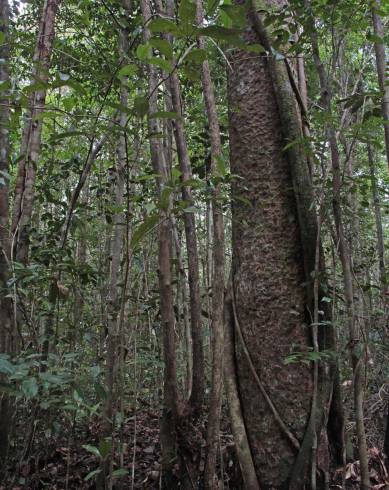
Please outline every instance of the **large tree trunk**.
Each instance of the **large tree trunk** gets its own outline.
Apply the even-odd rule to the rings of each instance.
[[[287,142],[296,139],[301,130],[293,94],[284,61],[278,62],[268,56],[247,56],[247,52],[235,50],[231,58],[232,69],[228,84],[231,162],[231,173],[238,176],[233,182],[232,238],[233,254],[233,297],[235,330],[238,334],[236,344],[237,375],[245,425],[257,475],[262,489],[303,488],[309,480],[308,466],[326,473],[327,446],[325,437],[321,435],[321,427],[325,421],[330,388],[324,378],[330,376],[328,367],[322,365],[315,382],[311,365],[297,361],[286,365],[285,361],[288,356],[299,351],[306,359],[313,346],[310,312],[313,314],[312,277],[315,267],[317,227],[311,204],[313,198],[306,159],[296,144],[289,153],[282,150]],[[269,41],[260,18],[252,11],[253,27],[246,34],[246,41],[251,43],[260,41],[270,53]],[[310,282],[310,289],[303,286],[305,281]],[[315,449],[315,439],[320,447]],[[242,196],[249,202],[242,203]],[[322,268],[321,259],[317,267]]]

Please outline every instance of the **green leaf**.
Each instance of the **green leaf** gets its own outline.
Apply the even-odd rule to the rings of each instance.
[[[99,448],[99,453],[101,454],[102,458],[106,458],[109,454],[111,450],[112,444],[112,440],[107,438],[100,441]]]
[[[225,13],[231,21],[232,27],[244,28],[247,24],[247,10],[248,10],[246,5],[222,5],[220,7],[221,11]]]
[[[135,248],[148,232],[153,229],[158,222],[159,218],[158,215],[151,215],[146,218],[143,223],[136,228],[133,234],[131,241],[131,248]]]
[[[151,47],[148,43],[146,44],[140,44],[137,48],[136,53],[138,58],[142,61],[143,61],[150,57],[151,55]]]
[[[162,111],[158,111],[154,113],[153,113],[148,116],[151,119],[158,119],[156,118],[165,119],[179,119],[180,117],[176,112]]]
[[[214,39],[219,40],[231,41],[239,39],[238,37],[243,31],[238,29],[228,28],[220,26],[209,26],[200,29],[199,31],[201,35],[210,37]]]
[[[7,374],[13,374],[15,371],[15,366],[10,362],[6,359],[2,358],[0,358],[0,373]]]
[[[119,79],[121,79],[125,77],[130,76],[130,77],[136,74],[138,69],[136,65],[134,64],[129,64],[124,66],[119,70],[119,71],[117,75]]]
[[[221,155],[217,155],[216,158],[216,165],[219,172],[222,177],[225,177],[227,173],[226,165],[224,159]]]
[[[181,22],[187,25],[194,23],[196,15],[196,4],[193,2],[189,0],[182,0],[180,1],[179,10],[179,17]]]
[[[128,470],[123,468],[119,468],[121,469],[114,470],[112,473],[112,477],[120,477],[128,475]]]
[[[5,91],[11,88],[12,86],[10,80],[5,80],[0,82],[0,91]]]
[[[5,36],[4,32],[0,31],[0,44],[3,44],[5,41]]]
[[[38,386],[37,381],[35,377],[31,377],[26,379],[22,382],[21,388],[23,393],[28,399],[32,398],[37,395],[38,391]]]
[[[149,40],[149,44],[153,47],[159,50],[161,54],[163,54],[170,61],[173,57],[173,51],[171,45],[168,40],[157,38],[152,38]]]
[[[219,0],[206,0],[206,12],[210,17],[214,15],[216,11],[219,4]]]
[[[80,131],[68,131],[61,133],[52,135],[51,137],[51,141],[58,141],[63,139],[68,138],[75,136],[85,136],[85,133]]]
[[[384,42],[383,38],[374,33],[370,32],[369,32],[366,37],[367,40],[376,44],[383,44]]]
[[[153,19],[148,25],[149,28],[151,32],[156,33],[168,33],[177,34],[178,30],[177,25],[173,22],[170,20],[159,17],[160,18]]]
[[[140,96],[135,98],[134,103],[134,109],[137,114],[141,117],[145,116],[147,114],[149,106],[148,100],[145,96]]]
[[[102,456],[98,448],[92,445],[82,445],[82,446],[84,449],[98,457],[99,459],[103,457]]]
[[[170,62],[162,58],[159,58],[155,57],[151,59],[150,58],[149,63],[159,67],[160,68],[166,72],[169,73],[172,71],[172,67]]]
[[[183,68],[183,70],[186,76],[189,80],[196,81],[200,80],[201,73],[199,69],[194,65],[186,64]]]
[[[88,474],[84,479],[84,481],[88,481],[101,472],[101,469],[96,469],[89,473]]]
[[[197,49],[192,49],[185,58],[185,61],[190,62],[188,61],[192,61],[198,64],[200,64],[204,62],[207,58],[207,54],[205,50],[203,49],[199,49],[195,48]]]

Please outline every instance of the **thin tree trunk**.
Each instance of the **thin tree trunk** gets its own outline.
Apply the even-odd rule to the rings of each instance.
[[[364,350],[355,316],[353,281],[350,252],[345,236],[344,225],[341,204],[341,181],[340,158],[335,129],[331,125],[327,130],[327,136],[330,148],[332,168],[333,207],[339,255],[342,266],[345,298],[349,336],[349,347],[354,379],[353,388],[356,427],[361,473],[361,489],[366,490],[370,487],[370,480],[368,468],[367,446],[363,412],[364,384],[363,376]],[[310,1],[306,0],[305,4],[311,19],[312,25],[310,33],[314,63],[319,77],[323,107],[331,114],[331,93],[325,69],[320,57],[317,32],[314,27],[315,22]]]
[[[224,274],[225,262],[224,239],[224,226],[221,195],[221,185],[219,181],[214,187],[212,203],[213,237],[212,260],[213,265],[212,284],[212,315],[211,326],[213,338],[212,361],[212,381],[207,431],[207,458],[204,478],[206,490],[212,490],[218,488],[218,481],[216,471],[216,460],[219,437],[221,408],[223,389],[223,359],[224,337]],[[207,118],[208,119],[211,148],[211,174],[216,179],[221,177],[218,171],[218,159],[222,159],[222,146],[214,92],[208,60],[202,63],[201,79]],[[197,24],[202,27],[204,16],[202,0],[197,0]],[[204,38],[200,37],[198,41],[198,47],[203,50],[205,46]]]
[[[103,429],[103,438],[111,438],[113,448],[115,421],[117,406],[117,388],[118,354],[121,348],[119,341],[119,315],[121,303],[119,293],[120,266],[125,226],[123,209],[125,185],[125,172],[127,161],[126,138],[125,133],[127,125],[127,115],[126,111],[121,111],[119,117],[119,134],[115,169],[114,190],[114,196],[115,210],[112,222],[112,229],[113,235],[111,240],[110,255],[110,267],[107,297],[107,352],[106,383],[107,395],[105,405],[105,423]],[[112,454],[106,458],[102,467],[101,478],[105,483],[105,487],[110,490],[112,486],[111,470],[112,466]],[[122,59],[125,59],[128,53],[128,31],[124,27],[119,34],[119,51]],[[128,108],[128,77],[122,77],[120,91],[120,107]]]
[[[370,174],[372,194],[376,226],[377,244],[377,249],[379,264],[379,269],[381,288],[382,292],[385,292],[386,288],[386,279],[385,256],[384,237],[383,232],[380,199],[377,184],[376,172],[373,152],[371,147],[368,143],[367,147],[368,159]]]
[[[381,104],[384,123],[385,145],[387,162],[389,168],[389,86],[387,82],[386,75],[387,66],[385,48],[384,37],[385,33],[381,17],[377,11],[381,6],[381,0],[375,0],[375,4],[372,8],[372,14],[374,34],[381,39],[374,42],[374,46],[376,57],[376,61],[377,73],[380,91],[382,92],[382,99]]]
[[[9,291],[7,284],[10,274],[10,247],[9,224],[9,160],[10,146],[9,135],[10,127],[9,90],[5,89],[0,95],[0,353],[13,355],[16,350],[16,337],[17,333],[14,328],[12,302],[8,295]],[[0,31],[4,36],[0,49],[0,56],[3,60],[0,66],[0,82],[5,85],[10,83],[9,72],[9,9],[8,0],[0,0]],[[7,457],[9,442],[9,436],[11,424],[10,398],[3,392],[0,396],[0,477],[4,467]]]
[[[230,280],[225,300],[225,311],[224,315],[225,319],[225,335],[224,358],[224,381],[228,403],[232,432],[234,437],[235,447],[244,483],[246,489],[251,490],[259,490],[260,488],[255,470],[243,416],[236,376],[234,349],[234,325],[232,299],[232,285]]]
[[[158,256],[160,303],[163,343],[163,349],[165,365],[164,376],[164,407],[161,425],[161,436],[163,484],[165,488],[176,488],[177,482],[172,470],[176,460],[176,430],[179,408],[176,366],[175,339],[175,320],[173,302],[172,273],[171,269],[172,247],[172,237],[171,222],[169,217],[170,211],[170,200],[167,207],[161,206],[158,237]],[[161,197],[169,177],[166,165],[162,142],[160,138],[161,130],[157,119],[149,117],[148,123],[149,127],[151,160],[155,172],[158,176],[157,181],[159,196]],[[159,80],[156,68],[149,64],[149,116],[158,112],[157,88]],[[141,7],[144,25],[151,19],[150,5],[148,0],[141,0]],[[144,41],[148,42],[150,38],[150,33],[147,27],[144,27]]]
[[[202,331],[199,268],[198,252],[195,217],[194,212],[184,212],[184,222],[188,262],[188,276],[190,299],[191,330],[192,334],[193,364],[193,374],[192,389],[190,401],[191,407],[195,413],[199,411],[202,405],[204,396],[204,361]],[[169,76],[168,86],[171,95],[172,107],[178,116],[173,122],[173,127],[177,150],[178,159],[180,167],[182,183],[182,199],[186,202],[188,207],[193,207],[194,203],[191,188],[185,185],[186,181],[191,180],[192,176],[191,165],[187,145],[184,123],[184,116],[181,104],[181,93],[178,75],[175,69]],[[174,16],[174,0],[167,0],[166,6],[167,14],[172,17]]]
[[[29,227],[32,215],[35,189],[35,177],[40,153],[43,122],[39,115],[45,110],[46,87],[33,92],[29,99],[28,108],[25,118],[22,136],[18,169],[15,187],[15,192],[11,230],[14,242],[14,248],[13,259],[24,264],[28,262],[29,237]],[[49,79],[49,69],[54,40],[55,19],[61,0],[45,0],[42,13],[37,41],[33,58],[33,64],[32,79],[34,83],[41,83],[45,86]]]

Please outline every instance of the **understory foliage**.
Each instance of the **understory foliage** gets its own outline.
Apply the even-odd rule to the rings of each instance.
[[[36,475],[43,471],[49,488],[56,488],[56,478],[71,488],[150,488],[180,484],[201,489],[204,467],[213,473],[208,489],[219,479],[227,488],[240,488],[242,480],[234,451],[226,399],[218,403],[215,355],[219,347],[216,334],[216,288],[228,297],[232,250],[232,207],[251,206],[244,193],[235,196],[231,189],[242,178],[230,171],[229,130],[227,81],[235,69],[232,56],[240,49],[249,57],[267,57],[287,66],[295,85],[303,130],[300,140],[286,140],[282,151],[302,146],[315,194],[310,209],[320,217],[321,245],[325,261],[316,327],[334,326],[337,347],[319,350],[291,344],[283,364],[303,363],[313,369],[328,362],[338,364],[345,426],[346,481],[359,485],[357,417],[354,402],[355,358],[361,367],[364,424],[369,455],[384,463],[380,450],[389,449],[389,432],[385,438],[389,402],[388,281],[386,262],[389,239],[389,180],[384,128],[384,91],[377,75],[377,46],[387,46],[387,4],[367,0],[270,2],[270,6],[225,0],[160,2],[115,0],[10,1],[8,26],[4,16],[6,0],[1,0],[0,119],[0,255],[0,368],[1,410],[8,429],[0,431],[3,488],[42,488]],[[350,361],[349,307],[339,246],[339,229],[334,212],[334,198],[339,200],[353,288],[353,315],[360,344]],[[248,43],[244,36],[253,7],[259,13],[272,40],[270,52],[259,40]],[[212,124],[204,90],[204,62],[210,69],[221,147],[215,155]],[[168,463],[160,453],[159,429],[162,437],[174,432],[175,461]],[[330,134],[333,128],[339,154],[340,195],[335,194]],[[220,436],[215,442],[207,429],[208,408],[214,399],[215,418],[221,417]],[[42,46],[42,17],[53,15],[52,47]],[[319,57],[328,83],[323,88],[311,44],[313,31],[317,35]],[[371,464],[371,485],[382,484],[385,472]],[[225,257],[220,270],[224,279],[215,284],[218,246]],[[215,224],[221,216],[225,243],[216,243]],[[196,286],[199,293],[200,327],[194,332]],[[65,470],[59,476],[52,472],[60,453]],[[172,308],[168,326],[166,312],[169,290]],[[383,33],[376,32],[374,14],[383,24]],[[190,265],[197,255],[197,279]],[[214,444],[216,468],[208,456]],[[170,385],[174,385],[177,400],[171,400]],[[72,471],[77,458],[86,464]],[[168,262],[160,262],[165,244]],[[196,386],[196,371],[205,385]],[[170,416],[176,423],[166,430]],[[164,471],[174,476],[164,481]],[[178,101],[173,93],[177,81]],[[41,134],[33,139],[39,125]]]

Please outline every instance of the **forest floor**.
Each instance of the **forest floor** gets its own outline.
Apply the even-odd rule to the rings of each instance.
[[[11,457],[7,479],[0,484],[0,490],[35,490],[39,489],[66,490],[76,489],[85,490],[96,489],[95,478],[99,465],[99,457],[92,452],[99,446],[98,440],[99,428],[97,421],[92,421],[87,425],[77,425],[73,431],[62,431],[63,435],[55,438],[47,437],[47,433],[35,431],[33,448],[29,457],[25,456],[26,445],[28,445],[28,431],[18,431],[18,447],[25,447],[17,456]],[[161,456],[159,438],[159,430],[160,414],[154,410],[138,411],[128,418],[123,425],[122,440],[127,441],[124,445],[122,467],[115,466],[116,476],[113,489],[160,489],[160,478]],[[241,478],[234,452],[234,446],[231,434],[225,424],[221,436],[221,452],[223,463],[222,473],[224,478],[224,489],[242,489]],[[389,476],[382,453],[376,448],[370,448],[369,453],[372,490],[389,490]],[[340,470],[334,473],[331,488],[351,490],[359,488],[359,462],[355,461],[347,464],[346,471]],[[205,442],[203,440],[201,454],[197,456],[200,470],[204,468]],[[342,475],[344,475],[344,481],[342,485]],[[193,488],[197,488],[194,483]]]

